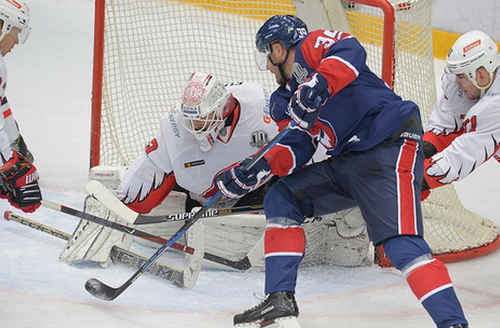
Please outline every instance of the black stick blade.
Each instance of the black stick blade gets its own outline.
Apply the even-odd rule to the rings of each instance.
[[[110,301],[114,300],[120,293],[117,292],[118,290],[109,286],[94,278],[90,278],[85,284],[85,288],[89,293],[97,298],[102,299],[100,300]]]

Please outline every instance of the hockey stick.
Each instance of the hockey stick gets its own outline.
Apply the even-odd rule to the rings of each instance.
[[[192,219],[196,213],[194,212],[188,212],[163,216],[150,216],[137,213],[131,209],[122,202],[107,188],[98,181],[92,180],[87,183],[87,192],[107,208],[130,223],[137,225],[154,223],[182,221]],[[258,206],[253,206],[249,205],[240,207],[219,209],[211,208],[206,211],[202,217],[211,217],[227,215],[239,213],[249,213],[262,211],[263,209],[262,205]]]
[[[42,200],[42,205],[60,212],[87,220],[100,225],[125,233],[157,243],[162,245],[167,242],[167,239],[130,227],[99,217],[62,205],[46,200]],[[248,255],[241,259],[236,261],[224,258],[220,256],[206,252],[203,255],[204,259],[216,263],[238,270],[246,270],[252,267],[252,263],[256,263],[257,260],[253,260],[251,251]],[[191,254],[195,252],[195,248],[176,243],[172,243],[171,247],[178,250]]]
[[[193,287],[196,281],[198,275],[201,270],[201,262],[198,258],[196,261],[191,261],[186,269],[182,270],[168,266],[162,263],[158,262],[146,272],[149,275],[172,284],[175,286],[189,289]],[[71,238],[71,234],[67,233],[16,214],[10,211],[4,211],[4,219],[16,222],[31,228],[48,234],[63,240],[67,241]],[[148,260],[140,255],[125,249],[115,246],[114,245],[110,253],[110,257],[113,263],[122,265],[134,269],[138,269]]]
[[[106,284],[95,278],[90,279],[86,282],[85,287],[89,293],[98,298],[109,301],[116,299],[121,294],[134,282],[156,261],[159,256],[165,252],[167,248],[185,233],[191,226],[195,224],[210,207],[222,198],[222,194],[219,190],[195,215],[192,219],[186,221],[182,227],[165,243],[151,256],[149,260],[126,281],[121,286],[114,288]],[[264,147],[259,151],[256,155],[243,169],[244,172],[252,167],[291,130],[292,126],[291,123],[279,133]]]
[[[145,239],[161,244],[165,243],[167,241],[165,239],[143,231],[115,222],[98,217],[85,212],[62,205],[46,200],[42,200],[42,206],[73,216],[78,217],[109,228],[132,235],[138,237]],[[178,243],[173,243],[170,247],[193,255],[194,250],[193,248]]]
[[[204,218],[225,216],[235,214],[263,214],[263,209],[262,205],[256,206],[248,205],[250,206],[245,206],[229,208],[212,208],[207,211],[203,217]],[[151,216],[138,214],[136,221],[135,219],[134,225],[142,225],[155,223],[170,222],[175,222],[187,220],[192,218],[195,214],[195,212],[184,212],[186,213],[171,214],[164,216]],[[97,200],[107,207],[107,205],[99,199]],[[110,207],[107,208],[111,209]]]

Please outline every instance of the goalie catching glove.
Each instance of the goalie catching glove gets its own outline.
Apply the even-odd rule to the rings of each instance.
[[[268,181],[271,176],[271,169],[268,163],[263,159],[258,160],[251,168],[244,170],[244,167],[252,160],[252,156],[245,159],[225,169],[215,177],[216,185],[223,195],[229,198],[240,198],[252,191],[255,190]]]
[[[40,189],[38,183],[39,177],[35,166],[24,157],[16,152],[13,152],[12,157],[0,167],[0,176],[3,180],[3,186],[0,192],[2,198],[6,198],[11,205],[28,213],[33,212],[40,207],[42,198]]]
[[[327,81],[320,73],[314,73],[304,83],[300,84],[289,102],[290,114],[291,117],[302,130],[308,130],[312,127],[318,116],[320,107],[326,102],[330,94]]]

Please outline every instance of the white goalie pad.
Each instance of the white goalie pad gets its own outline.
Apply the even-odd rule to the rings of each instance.
[[[369,238],[367,234],[366,227],[359,208],[350,209],[320,217],[307,218],[302,225],[306,235],[306,251],[301,266],[310,266],[322,264],[342,266],[363,266],[373,263],[373,250],[370,246]],[[209,218],[203,218],[205,233],[205,251],[233,261],[238,261],[251,253],[252,257],[260,259],[253,262],[253,267],[259,269],[264,267],[264,257],[263,236],[265,231],[266,221],[264,215],[246,214]],[[218,268],[225,268],[220,265],[206,262],[204,266],[212,266]],[[262,243],[262,247],[255,247],[257,243]]]
[[[370,243],[369,237],[366,229],[366,225],[359,208],[356,207],[324,216],[326,223],[329,227],[325,242],[325,263],[346,266],[360,266],[372,264],[374,259],[374,250]]]
[[[166,216],[172,214],[185,213],[187,195],[183,193],[175,191],[171,191],[167,198],[158,206],[151,211],[148,215],[157,216]],[[157,236],[160,236],[167,239],[173,236],[182,226],[186,222],[182,221],[178,222],[158,223],[137,226],[135,226],[141,230]],[[159,244],[140,238],[133,239],[138,243],[142,245],[157,248]],[[178,242],[184,244],[186,243],[186,239],[189,232],[179,238]]]
[[[303,225],[306,236],[306,256],[300,265],[307,266],[322,264],[345,266],[357,266],[370,264],[373,260],[373,250],[370,246],[365,224],[359,208],[353,208],[325,216],[306,219]],[[253,268],[260,269],[264,267],[264,242],[263,237],[266,225],[265,215],[249,214],[239,214],[216,217],[202,218],[205,240],[205,252],[218,256],[231,261],[239,261],[246,257],[250,259]],[[187,195],[179,192],[172,191],[162,204],[154,209],[149,215],[164,215],[184,213]],[[174,235],[184,223],[183,221],[151,224],[143,224],[137,227],[142,230],[167,239]],[[108,182],[108,188],[120,184],[112,180],[121,176],[120,170],[107,168],[99,171],[95,178],[106,178]],[[188,237],[192,234],[190,230],[177,242],[193,247],[193,239]],[[134,241],[143,245],[157,248],[158,244],[139,238],[134,238]],[[228,269],[229,267],[205,260],[203,265],[220,269]],[[105,172],[110,169],[115,173]]]
[[[100,263],[104,267],[110,263],[110,253],[113,246],[117,246],[125,249],[129,249],[132,241],[132,236],[126,234],[82,219],[75,230],[59,257],[61,261],[68,263],[75,263],[87,261],[92,261]],[[90,175],[90,179],[99,181],[110,190],[117,188],[126,170],[126,167],[109,167],[99,166],[92,168]],[[126,224],[125,220],[103,207],[98,201],[88,196],[85,201],[85,212],[111,221]]]
[[[124,249],[129,249],[132,241],[132,236],[82,219],[79,223],[71,238],[66,245],[59,258],[64,262],[69,263],[75,263],[87,261],[99,262],[105,268],[110,262],[110,253],[113,246],[117,246]],[[85,212],[114,222],[123,223],[117,215],[103,208],[99,202],[89,196],[85,202]]]
[[[81,221],[60,257],[62,261],[69,262],[94,261],[106,266],[109,261],[109,254],[113,246],[117,246],[126,249],[130,249],[132,239],[140,244],[155,248],[159,248],[160,244],[152,242],[142,238],[133,238],[133,236],[92,223],[83,220]],[[94,180],[100,182],[105,188],[113,193],[118,187],[122,178],[126,171],[126,167],[96,166],[91,169],[90,176],[90,181]],[[187,195],[178,192],[172,191],[162,204],[151,211],[149,215],[164,215],[184,212]],[[128,226],[132,226],[127,218],[123,218],[111,211],[92,197],[88,197],[85,202],[85,212]],[[140,226],[139,229],[158,236],[169,238],[182,226],[183,222],[167,224],[153,224]],[[185,244],[187,239],[187,235],[180,237],[179,242]]]
[[[301,266],[309,266],[322,264],[344,266],[357,266],[368,265],[373,262],[373,249],[371,248],[364,221],[358,208],[354,208],[321,217],[307,218],[303,225],[306,236],[306,254]],[[205,252],[233,261],[239,261],[247,256],[252,259],[252,267],[258,269],[264,268],[264,242],[263,237],[266,225],[265,215],[251,214],[239,214],[217,217],[209,217],[201,219],[204,225],[205,239]],[[183,222],[168,222],[139,226],[143,230],[167,238],[171,237],[179,229]],[[209,261],[205,261],[204,266],[220,269],[229,269],[226,266]],[[153,247],[158,247],[153,243],[140,240],[141,244]],[[193,247],[188,240],[188,246]],[[189,236],[190,230],[185,234]]]

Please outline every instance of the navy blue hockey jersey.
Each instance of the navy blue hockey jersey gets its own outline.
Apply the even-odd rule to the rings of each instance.
[[[308,132],[293,130],[276,146],[266,156],[274,174],[281,176],[292,173],[310,160],[319,141],[326,149],[328,154],[334,156],[351,151],[365,151],[377,145],[395,133],[416,111],[418,116],[418,105],[409,101],[404,101],[389,88],[386,83],[374,74],[366,65],[366,51],[358,41],[350,34],[331,30],[319,30],[310,33],[297,47],[292,77],[286,86],[281,86],[271,95],[271,116],[282,129],[290,120],[288,106],[290,99],[301,83],[314,72],[319,72],[327,79],[331,95],[320,109],[318,119]]]

